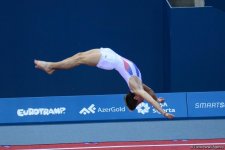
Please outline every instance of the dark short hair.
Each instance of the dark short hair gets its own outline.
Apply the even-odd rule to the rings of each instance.
[[[134,99],[135,95],[134,93],[130,92],[129,93],[125,95],[125,101],[128,108],[133,111],[136,107],[138,103],[138,101]]]

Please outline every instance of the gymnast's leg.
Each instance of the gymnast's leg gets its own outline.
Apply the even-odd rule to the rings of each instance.
[[[42,70],[49,74],[52,74],[54,71],[59,70],[65,70],[73,68],[78,66],[81,65],[96,66],[100,60],[101,54],[99,50],[100,49],[93,49],[88,51],[82,52],[80,52],[72,56],[61,61],[55,62],[51,62],[39,60],[34,60],[35,66],[35,68],[41,69]]]

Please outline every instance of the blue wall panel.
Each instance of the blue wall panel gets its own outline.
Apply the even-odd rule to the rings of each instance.
[[[95,94],[122,93],[127,92],[128,89],[126,84],[116,71],[109,72],[89,67],[81,67],[73,70],[58,72],[51,77],[39,71],[34,69],[33,59],[42,59],[52,61],[57,61],[70,56],[77,52],[100,47],[110,47],[122,55],[134,61],[139,67],[142,72],[144,81],[157,91],[163,91],[162,55],[163,51],[162,42],[163,33],[162,28],[162,0],[138,0],[140,1],[121,0],[69,0],[65,1],[57,0],[42,0],[36,1],[24,0],[20,1],[12,0],[0,2],[0,38],[1,42],[0,47],[1,52],[0,59],[1,66],[0,85],[0,97],[48,96],[61,95]]]
[[[37,1],[21,0],[23,1],[9,0],[0,2],[0,38],[1,42],[0,47],[1,52],[0,59],[1,66],[0,83],[0,97],[21,97],[65,95],[105,94],[114,93],[125,93],[128,89],[126,84],[117,72],[113,71],[106,71],[94,68],[82,66],[73,70],[57,72],[55,75],[49,76],[38,70],[34,70],[33,59],[41,59],[53,61],[57,61],[70,56],[80,51],[98,47],[109,47],[136,63],[142,72],[144,82],[149,85],[157,92],[180,91],[199,91],[224,90],[225,82],[223,79],[225,72],[223,68],[225,51],[225,47],[223,43],[225,36],[225,17],[223,0],[207,0],[205,4],[213,6],[217,8],[169,8],[165,0],[143,0],[135,1],[125,0],[121,1],[117,0],[75,0],[60,1],[60,0]],[[112,78],[114,82],[110,82]]]
[[[224,42],[225,36],[225,32],[224,28],[225,24],[225,13],[216,9],[212,7],[206,7],[202,8],[171,8],[170,25],[170,57],[171,62],[170,83],[170,91],[209,91],[224,90],[225,86],[225,82],[224,78],[225,74],[224,66],[225,62],[224,55],[225,57],[225,47]]]
[[[225,12],[225,1],[223,0],[205,0],[206,7],[207,6],[214,6],[212,7],[220,9]]]

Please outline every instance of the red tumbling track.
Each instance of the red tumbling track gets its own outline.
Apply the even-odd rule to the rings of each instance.
[[[220,149],[225,149],[225,139],[212,139],[208,140],[183,140],[163,141],[149,141],[129,142],[114,142],[94,143],[89,143],[69,144],[63,144],[43,145],[34,145],[14,146],[1,146],[0,149],[3,150],[33,150],[188,150],[193,149],[191,150],[198,149],[209,149],[213,150]]]

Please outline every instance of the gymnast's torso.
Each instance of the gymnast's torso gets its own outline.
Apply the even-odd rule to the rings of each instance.
[[[97,65],[97,67],[105,70],[112,70],[114,69],[118,71],[119,73],[125,80],[129,87],[129,81],[130,77],[135,76],[142,81],[141,73],[137,66],[131,61],[121,56],[112,50],[113,49],[107,48],[101,48],[99,49],[101,53],[101,57]]]

